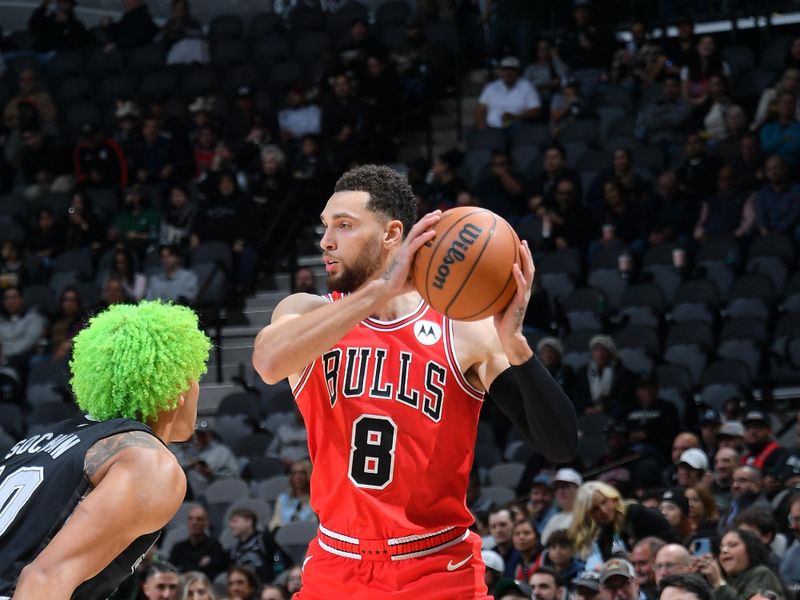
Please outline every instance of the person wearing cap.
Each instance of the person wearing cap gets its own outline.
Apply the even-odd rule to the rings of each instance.
[[[680,431],[680,417],[674,404],[658,397],[658,388],[656,380],[650,376],[640,377],[635,390],[635,405],[627,416],[630,443],[651,447],[662,455],[666,455],[673,437]]]
[[[127,186],[129,176],[127,159],[121,148],[113,139],[109,138],[94,123],[86,121],[81,125],[79,139],[73,151],[73,163],[75,167],[74,176],[79,187],[98,188],[114,188],[119,189]]]
[[[717,506],[722,511],[729,507],[731,502],[731,490],[733,474],[739,463],[739,454],[733,447],[720,446],[714,458],[714,464],[713,477],[711,487]]]
[[[575,578],[571,582],[575,592],[576,600],[592,600],[597,597],[600,591],[599,573],[596,571],[583,571]]]
[[[578,412],[605,413],[617,419],[624,419],[632,406],[635,383],[635,376],[617,358],[617,350],[613,338],[607,335],[599,334],[590,339],[588,346],[591,356],[590,363],[577,372],[576,404]]]
[[[678,486],[683,488],[699,484],[703,481],[709,466],[708,458],[704,452],[698,448],[690,448],[682,453],[676,468]]]
[[[665,487],[674,487],[677,483],[677,466],[684,451],[691,448],[700,448],[701,444],[700,439],[697,434],[691,431],[682,431],[676,435],[672,443],[671,451],[670,455],[671,459],[671,465],[664,469],[664,475],[663,482]]]
[[[553,490],[551,486],[552,479],[549,473],[540,473],[532,480],[527,505],[528,513],[534,520],[538,531],[542,531],[552,517],[557,511],[553,504]]]
[[[520,77],[521,64],[519,58],[512,56],[506,56],[500,62],[500,78],[485,85],[480,95],[475,112],[475,127],[479,129],[491,128],[496,129],[505,129],[517,123],[535,121],[541,116],[541,104],[538,93],[529,81]]]
[[[112,134],[113,139],[120,147],[126,157],[130,157],[135,150],[141,143],[140,111],[138,106],[133,101],[127,100],[118,100],[116,106],[115,114],[116,126]]]
[[[575,388],[576,383],[574,370],[570,366],[563,363],[562,359],[564,352],[564,348],[560,339],[551,336],[547,336],[539,340],[536,347],[536,352],[540,360],[550,374],[562,388],[569,398],[574,398]]]
[[[781,463],[785,461],[788,451],[773,438],[771,423],[768,416],[760,411],[749,411],[743,420],[744,430],[744,440],[746,449],[740,458],[741,464],[746,464],[755,467],[765,474],[771,474],[775,472]]]
[[[725,448],[732,448],[737,454],[741,454],[745,450],[744,439],[744,425],[739,421],[725,421],[720,427],[717,434],[717,445],[718,449]]]
[[[713,408],[707,408],[700,416],[699,422],[700,426],[703,448],[709,456],[713,456],[715,450],[718,444],[717,435],[722,423],[722,419],[718,411]]]
[[[464,154],[456,148],[452,148],[437,156],[432,165],[428,177],[429,183],[425,191],[425,197],[429,210],[439,209],[446,210],[455,206],[459,195],[469,188],[458,174],[458,170],[464,162]]]
[[[505,568],[505,564],[503,559],[497,552],[490,550],[482,550],[481,555],[486,567],[484,575],[484,581],[487,587],[488,593],[492,596],[494,593],[495,587],[500,579],[502,579]]]
[[[741,465],[733,473],[731,489],[731,504],[726,510],[721,512],[719,526],[719,531],[723,532],[727,527],[731,526],[738,515],[751,506],[764,506],[770,509],[770,505],[763,493],[763,476],[760,470],[750,465]]]
[[[659,505],[659,509],[665,517],[676,533],[676,537],[682,541],[686,541],[692,533],[691,526],[691,522],[688,515],[689,511],[689,507],[688,500],[681,489],[674,489],[663,492]]]
[[[641,591],[634,567],[627,559],[614,557],[608,560],[604,563],[600,572],[600,584],[602,589],[607,592],[612,600],[646,600],[645,595]]]
[[[542,541],[546,544],[551,534],[557,530],[568,529],[572,523],[573,515],[572,513],[578,488],[583,484],[583,479],[577,471],[571,468],[562,468],[557,471],[553,479],[552,486],[558,512],[552,515],[542,531]]]
[[[522,599],[530,600],[532,591],[529,585],[523,582],[518,582],[511,578],[503,578],[496,583],[494,591],[494,598],[497,600],[514,600],[522,598]]]
[[[178,447],[176,454],[182,467],[186,471],[189,485],[195,496],[203,494],[208,486],[215,481],[226,479],[232,479],[238,477],[239,467],[236,457],[228,447],[215,438],[212,424],[207,420],[202,420],[197,423],[194,439]]]

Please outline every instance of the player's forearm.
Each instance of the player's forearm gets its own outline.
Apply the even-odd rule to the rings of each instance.
[[[253,356],[253,366],[266,383],[274,384],[291,375],[299,372],[330,348],[358,323],[372,314],[377,306],[385,300],[385,287],[381,279],[369,283],[361,289],[334,303],[326,304],[295,318],[274,323],[264,328],[256,337]]]
[[[553,462],[563,463],[571,461],[577,452],[577,418],[573,404],[535,355],[531,355],[524,363],[511,366],[496,377],[488,392],[498,405],[525,433],[545,458]]]

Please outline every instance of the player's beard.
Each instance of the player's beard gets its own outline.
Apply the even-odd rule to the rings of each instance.
[[[366,244],[352,266],[346,266],[340,261],[340,274],[329,274],[327,281],[329,290],[342,293],[354,292],[367,282],[380,268],[382,264],[379,241],[376,237]]]

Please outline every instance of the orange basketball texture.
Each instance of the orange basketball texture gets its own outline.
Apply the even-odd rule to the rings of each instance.
[[[445,212],[433,228],[436,232],[435,238],[420,248],[416,254],[413,266],[414,284],[424,300],[438,312],[456,320],[475,321],[494,315],[506,307],[516,291],[516,283],[513,276],[513,264],[519,261],[519,238],[509,224],[501,217],[488,210],[476,207],[458,207]]]

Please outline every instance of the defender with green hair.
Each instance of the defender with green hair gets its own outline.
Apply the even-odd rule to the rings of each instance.
[[[132,571],[134,565],[158,539],[158,533],[175,514],[186,494],[186,476],[166,444],[188,440],[194,432],[199,391],[198,380],[205,371],[211,340],[200,330],[196,314],[190,308],[157,302],[143,302],[137,305],[115,305],[95,317],[74,339],[71,383],[78,406],[88,414],[56,424],[50,430],[19,441],[0,462],[0,538],[0,597],[55,600],[106,598]]]

